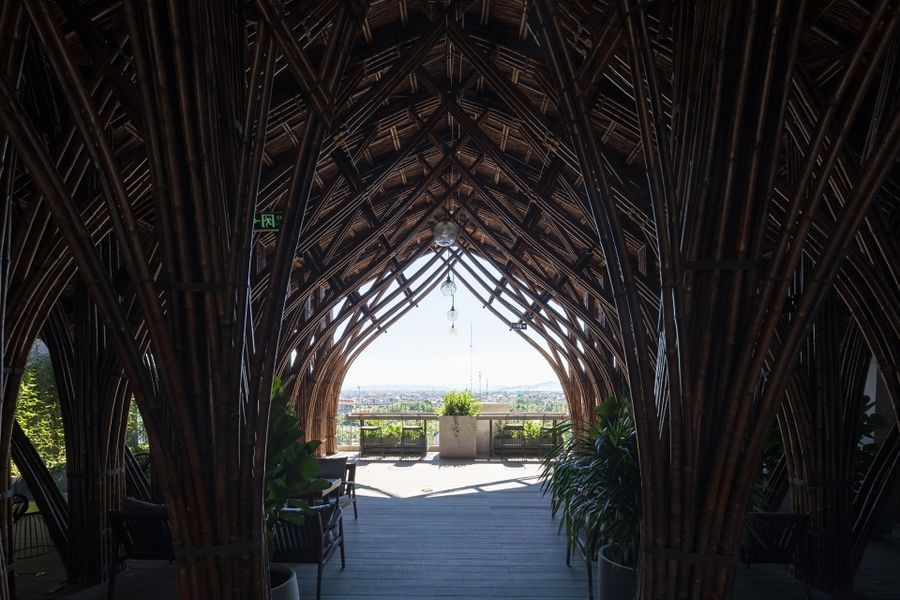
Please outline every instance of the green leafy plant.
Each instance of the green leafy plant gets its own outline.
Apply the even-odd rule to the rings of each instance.
[[[393,437],[400,438],[402,434],[402,425],[399,423],[389,423],[381,426],[381,433],[384,438]]]
[[[858,425],[857,433],[858,437],[854,489],[858,490],[865,478],[878,452],[879,446],[875,441],[875,432],[887,426],[888,420],[882,415],[875,411],[875,401],[865,394],[859,406]]]
[[[504,421],[496,421],[494,427],[494,437],[500,439],[513,439],[518,436],[516,436],[516,431],[512,430],[507,430],[504,426]]]
[[[438,414],[445,416],[473,416],[477,415],[481,408],[481,404],[475,396],[469,391],[451,391],[443,396],[443,404]]]
[[[302,434],[297,415],[293,412],[289,399],[277,377],[273,383],[267,444],[264,505],[268,544],[271,555],[276,522],[281,518],[286,519],[297,525],[303,525],[305,515],[311,512],[308,502],[297,497],[327,489],[329,482],[318,477],[319,464],[314,454],[321,442],[317,440],[299,442]],[[304,513],[288,512],[282,513],[282,509],[290,507],[303,509]]]
[[[33,353],[30,357],[20,385],[16,410],[16,418],[50,471],[66,468],[66,455],[65,438],[59,401],[57,395],[50,358],[47,354],[40,355]]]
[[[544,440],[552,438],[553,434],[553,430],[542,427],[540,423],[532,421],[525,421],[523,426],[524,436],[526,440]]]
[[[572,426],[568,423],[558,426],[554,433],[563,441],[552,448],[544,460],[542,472],[542,490],[550,496],[552,514],[563,513],[562,526],[566,526],[570,548],[581,542],[589,556],[594,556],[601,545],[611,544],[612,558],[625,565],[633,565],[638,547],[641,522],[641,486],[634,421],[628,404],[610,396],[597,408],[597,423],[584,431],[567,436]]]

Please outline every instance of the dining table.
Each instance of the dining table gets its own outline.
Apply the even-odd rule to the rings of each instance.
[[[314,502],[318,500],[327,500],[330,495],[339,490],[343,482],[342,478],[323,478],[330,484],[326,488],[297,496],[298,499],[302,499]]]

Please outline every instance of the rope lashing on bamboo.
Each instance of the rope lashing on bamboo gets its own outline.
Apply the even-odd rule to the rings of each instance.
[[[740,562],[739,557],[735,555],[729,556],[710,554],[698,554],[650,545],[644,545],[644,551],[648,554],[655,557],[687,563],[709,566],[739,566]]]
[[[791,484],[801,487],[816,488],[839,487],[849,487],[853,485],[853,482],[845,479],[841,480],[807,480],[800,478],[791,477],[789,480]]]
[[[255,552],[259,547],[259,542],[256,540],[247,541],[228,544],[216,544],[200,546],[187,546],[176,543],[174,547],[174,551],[176,558],[203,558],[217,556],[231,556],[242,555]]]

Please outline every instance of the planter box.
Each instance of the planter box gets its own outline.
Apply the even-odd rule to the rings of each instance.
[[[393,436],[368,435],[361,433],[360,442],[360,455],[378,453],[384,455],[385,453],[396,452],[400,447],[400,438]]]
[[[554,445],[556,441],[552,438],[544,438],[536,439],[532,438],[524,439],[521,437],[509,437],[495,436],[493,442],[493,450],[495,454],[505,454],[503,453],[523,455],[544,456]]]
[[[440,433],[439,438],[440,455],[444,458],[476,458],[476,418],[472,416],[439,416]]]
[[[379,454],[383,456],[389,454],[418,454],[424,456],[427,452],[427,440],[424,429],[418,426],[402,426],[402,437],[394,436],[381,436],[379,428],[369,426],[361,430],[360,443],[359,447],[360,455]]]

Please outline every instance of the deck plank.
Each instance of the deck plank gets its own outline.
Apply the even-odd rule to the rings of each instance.
[[[324,569],[323,600],[486,600],[535,600],[539,599],[582,600],[587,598],[586,568],[581,558],[573,558],[571,568],[565,565],[565,540],[558,532],[559,521],[551,518],[547,499],[539,492],[539,462],[510,460],[442,461],[430,453],[425,459],[393,458],[360,461],[357,471],[359,490],[359,519],[354,519],[350,510],[344,513],[347,565],[342,571],[337,554]],[[26,600],[100,600],[106,597],[106,585],[83,587],[66,585],[59,559],[50,555],[18,562],[19,598]],[[873,600],[899,600],[900,592],[900,546],[878,541],[871,543],[857,579],[857,589]],[[803,600],[807,591],[780,565],[761,565],[738,570],[734,600]],[[127,570],[117,578],[116,598],[132,600],[167,600],[177,597],[173,567],[165,563],[132,560]],[[315,598],[315,565],[297,565],[302,598]]]

